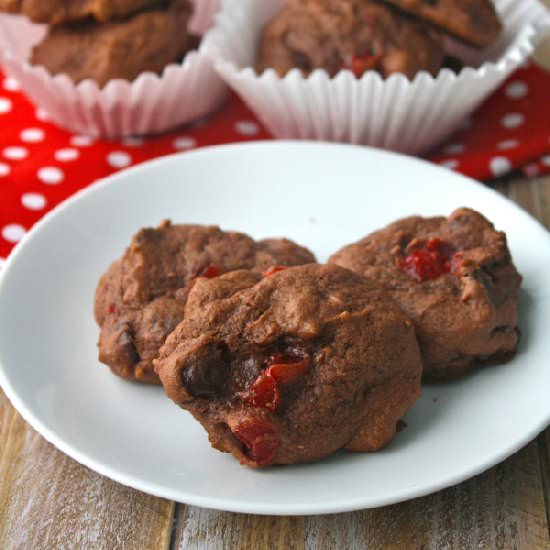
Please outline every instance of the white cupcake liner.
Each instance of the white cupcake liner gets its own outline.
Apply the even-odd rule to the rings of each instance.
[[[206,115],[217,107],[225,96],[226,86],[213,68],[211,59],[204,53],[202,46],[196,51],[189,52],[181,65],[176,63],[168,65],[161,75],[145,72],[132,82],[119,79],[111,80],[104,88],[100,88],[95,81],[86,80],[76,84],[66,75],[51,75],[44,67],[31,65],[28,61],[33,45],[40,41],[46,31],[46,26],[31,23],[23,16],[1,14],[0,19],[0,59],[7,74],[16,79],[27,96],[39,107],[48,113],[52,121],[73,132],[101,138],[114,139],[125,136],[161,133],[175,127]],[[205,2],[211,6],[212,2]]]
[[[193,14],[189,23],[189,30],[194,34],[203,35],[212,25],[214,16],[220,9],[220,0],[191,0],[193,4]]]
[[[231,87],[239,94],[275,137],[289,139],[310,139],[370,145],[412,154],[422,153],[451,134],[478,105],[509,75],[532,54],[538,42],[550,27],[550,14],[537,0],[494,0],[505,28],[497,43],[481,53],[449,41],[449,53],[457,54],[472,66],[463,69],[458,75],[448,69],[442,69],[436,78],[423,70],[412,81],[397,73],[384,80],[377,72],[369,71],[358,80],[346,69],[331,79],[325,70],[316,70],[307,78],[296,68],[281,78],[270,68],[260,75],[253,69],[261,28],[284,4],[285,0],[222,0],[222,10],[216,17],[205,50],[214,59],[216,69]]]

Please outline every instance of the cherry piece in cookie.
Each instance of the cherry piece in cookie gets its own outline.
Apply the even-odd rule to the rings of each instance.
[[[214,264],[210,264],[202,270],[199,274],[198,276],[201,277],[212,278],[220,276],[222,273],[222,271],[219,265]]]
[[[397,259],[397,266],[404,272],[418,281],[424,281],[437,278],[453,271],[454,260],[456,253],[455,249],[449,244],[436,237],[422,243],[418,243],[404,256]]]
[[[311,366],[311,359],[305,355],[298,355],[291,353],[278,353],[269,357],[267,361],[268,368],[257,378],[249,390],[243,394],[243,400],[248,403],[254,406],[264,407],[273,412],[277,410],[281,401],[282,386],[289,384],[299,379],[308,371]]]
[[[384,55],[380,53],[378,54],[353,55],[351,61],[351,69],[354,75],[358,78],[362,77],[365,72],[376,69],[380,63]]]
[[[287,267],[287,266],[286,266],[277,265],[269,267],[266,271],[263,272],[263,277],[269,277],[281,271],[283,271],[288,268]]]
[[[280,440],[277,435],[275,428],[267,422],[254,420],[245,420],[232,429],[233,435],[244,445],[246,454],[255,462],[259,465],[266,465],[272,462],[275,456],[280,443]]]

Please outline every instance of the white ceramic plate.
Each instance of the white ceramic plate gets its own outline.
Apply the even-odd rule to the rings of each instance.
[[[550,315],[550,236],[542,226],[497,193],[454,173],[414,159],[370,149],[338,145],[278,142],[208,148],[155,161],[119,174],[75,196],[37,224],[7,261],[0,280],[0,382],[11,401],[29,423],[61,450],[87,466],[122,483],[153,494],[196,505],[233,511],[270,514],[306,514],[336,512],[379,506],[427,494],[470,477],[499,462],[531,440],[550,420],[550,343],[547,326]],[[254,471],[240,465],[230,456],[211,449],[202,427],[165,397],[161,388],[129,383],[115,377],[95,359],[98,330],[92,318],[93,294],[99,276],[122,251],[137,228],[171,218],[176,222],[213,223],[261,237],[285,235],[312,248],[322,261],[336,249],[397,218],[414,213],[426,215],[445,214],[462,205],[478,208],[507,233],[514,258],[525,279],[521,307],[522,346],[516,358],[506,365],[483,370],[457,383],[424,388],[423,396],[406,417],[407,427],[383,452],[360,455],[341,452],[319,463]]]

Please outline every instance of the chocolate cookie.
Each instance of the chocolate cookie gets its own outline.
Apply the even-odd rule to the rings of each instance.
[[[21,0],[0,0],[0,12],[16,13],[20,12],[20,8]]]
[[[132,81],[145,71],[160,73],[169,63],[180,61],[190,46],[190,37],[186,30],[190,11],[187,0],[172,0],[169,8],[142,12],[125,19],[103,24],[92,22],[85,22],[71,25],[51,27],[43,41],[33,48],[31,60],[32,64],[44,66],[51,74],[65,73],[75,82],[90,78],[96,81],[99,86],[104,86],[109,80],[117,78]]]
[[[455,211],[448,218],[438,217],[430,218],[412,217],[400,220],[342,249],[331,257],[329,262],[343,266],[383,284],[409,317],[414,321],[424,363],[424,378],[428,380],[445,380],[460,376],[480,365],[505,361],[515,353],[518,340],[518,294],[521,278],[512,262],[505,234],[496,231],[493,225],[476,211],[464,208]]]
[[[184,319],[167,339],[155,364],[167,395],[196,418],[207,431],[213,448],[232,454],[244,464],[255,467],[273,464],[288,464],[318,460],[342,448],[358,452],[377,451],[395,436],[397,422],[414,403],[420,392],[421,360],[412,323],[379,285],[338,266],[311,264],[287,269],[266,277],[246,271],[237,271],[212,280],[200,279],[191,289]]]
[[[502,26],[491,0],[384,0],[412,15],[431,23],[446,32],[473,46],[484,47],[494,42],[500,33]]]
[[[36,23],[63,24],[78,21],[89,18],[102,22],[124,17],[150,7],[166,5],[168,0],[36,0],[0,0],[0,11],[6,11],[22,13]]]
[[[99,359],[120,376],[144,382],[159,383],[153,369],[152,362],[166,337],[183,318],[188,284],[198,277],[215,277],[225,272],[244,268],[261,272],[275,265],[293,265],[314,262],[315,258],[308,250],[284,239],[273,239],[256,242],[246,235],[233,232],[223,232],[217,227],[190,225],[175,225],[165,222],[157,228],[142,229],[133,237],[132,242],[120,260],[114,262],[100,280],[96,293],[94,314],[101,329],[99,341]]]
[[[443,44],[439,34],[423,24],[396,10],[371,0],[290,0],[262,32],[257,68],[260,72],[271,67],[282,77],[293,68],[297,68],[307,75],[315,69],[325,69],[332,77],[342,69],[350,69],[359,78],[366,70],[376,70],[386,77],[394,73],[402,73],[412,78],[422,69],[436,75],[441,66],[443,58]]]

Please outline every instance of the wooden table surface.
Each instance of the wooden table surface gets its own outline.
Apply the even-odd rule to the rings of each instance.
[[[423,498],[383,508],[328,516],[288,517],[259,516],[212,511],[157,498],[123,486],[92,471],[64,455],[48,443],[21,418],[0,390],[0,550],[23,549],[223,549],[394,549],[461,549],[466,548],[534,550],[550,548],[549,526],[550,510],[550,428],[518,453],[485,473],[459,485]],[[550,228],[550,177],[528,181],[511,179],[494,186]],[[550,41],[539,48],[537,59],[550,68]]]

